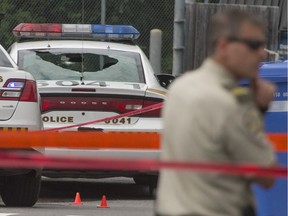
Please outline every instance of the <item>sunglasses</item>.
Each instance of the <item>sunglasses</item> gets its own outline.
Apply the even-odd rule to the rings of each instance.
[[[235,37],[231,37],[227,39],[231,42],[237,42],[242,43],[244,44],[252,50],[256,51],[257,50],[260,48],[265,46],[266,45],[266,41],[259,40],[253,39],[245,39]]]

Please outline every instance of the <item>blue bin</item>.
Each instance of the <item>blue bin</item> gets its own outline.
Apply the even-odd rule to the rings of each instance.
[[[287,89],[287,78],[288,60],[283,62],[276,62],[264,63],[261,67],[260,72],[260,76],[263,78],[271,81],[277,85],[277,90],[273,101],[268,111],[265,116],[265,123],[266,131],[268,135],[282,136],[287,136],[287,109],[288,105],[287,100],[288,96]],[[255,185],[253,188],[256,198],[257,212],[257,216],[287,216],[287,179],[279,178],[276,183],[273,187],[267,190]],[[287,166],[287,149],[280,151],[276,149],[276,152],[279,164],[283,166]],[[287,139],[285,144],[283,144],[287,146]]]

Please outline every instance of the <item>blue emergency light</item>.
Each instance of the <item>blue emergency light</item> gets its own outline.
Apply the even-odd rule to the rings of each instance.
[[[18,25],[13,29],[13,34],[18,38],[59,38],[63,39],[67,38],[74,39],[86,39],[84,38],[111,40],[128,40],[137,39],[140,35],[137,29],[132,26],[128,25],[111,25],[89,24],[57,24],[47,23],[43,24],[37,23],[22,23]]]
[[[24,86],[24,82],[20,82],[14,81],[16,82],[9,82],[7,86],[9,88],[23,88]]]

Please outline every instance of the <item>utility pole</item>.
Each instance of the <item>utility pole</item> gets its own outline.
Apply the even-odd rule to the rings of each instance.
[[[105,25],[106,23],[106,0],[101,0],[101,25]],[[104,59],[102,55],[101,55],[99,59],[100,68],[103,69],[104,63]]]
[[[106,21],[106,0],[101,0],[101,24],[104,25],[105,25]]]
[[[161,57],[162,39],[162,31],[159,29],[152,29],[150,32],[150,41],[149,58],[152,68],[153,68],[156,75],[161,74]]]
[[[185,12],[185,0],[175,0],[174,13],[174,24],[173,45],[173,65],[172,74],[175,76],[179,76],[182,72],[183,74],[183,67],[184,47],[184,32]]]

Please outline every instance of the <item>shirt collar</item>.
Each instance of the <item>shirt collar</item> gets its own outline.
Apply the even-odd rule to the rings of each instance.
[[[238,79],[229,71],[223,66],[211,58],[207,58],[209,59],[206,59],[201,67],[202,68],[203,68],[206,73],[209,73],[209,77],[213,77],[220,81],[220,83],[224,86],[228,88],[230,88],[234,87],[238,85]]]

